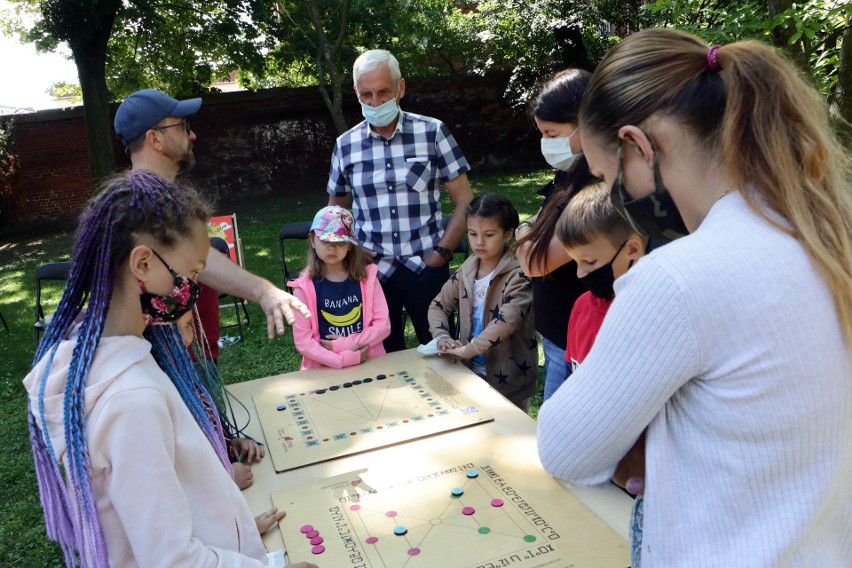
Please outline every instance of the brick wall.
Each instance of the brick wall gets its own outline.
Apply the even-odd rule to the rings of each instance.
[[[198,189],[214,198],[227,200],[252,195],[282,195],[316,184],[318,192],[323,190],[336,131],[316,87],[268,89],[254,93],[240,92],[206,96],[201,110],[191,121],[198,138],[194,147],[197,164],[190,177]],[[88,173],[87,152],[82,107],[15,116],[18,174],[11,187],[5,189],[8,219],[17,224],[46,219],[66,220],[75,218],[93,193]],[[536,137],[526,116],[515,116],[502,100],[507,77],[408,80],[403,109],[443,120],[456,137],[473,168],[473,173],[494,169],[543,166]],[[349,126],[362,120],[355,94],[346,88],[344,109]],[[115,140],[119,166],[130,166]]]

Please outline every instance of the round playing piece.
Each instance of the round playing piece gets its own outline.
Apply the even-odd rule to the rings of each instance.
[[[491,529],[487,527],[480,527],[477,531],[481,534],[487,534],[491,532]]]
[[[363,383],[369,383],[373,381],[373,379],[371,378],[365,378],[363,381]]]
[[[377,380],[383,380],[387,378],[386,375],[382,374],[378,374],[376,377]]]
[[[280,411],[286,410],[286,405],[281,405],[277,407],[277,410]]]
[[[356,381],[352,381],[353,386],[354,385],[358,385],[362,384],[362,381],[360,380],[354,380]]]
[[[326,390],[324,389],[318,389],[316,392],[316,394],[322,394],[326,392]]]
[[[396,511],[389,511],[387,512],[386,513],[386,517],[392,518],[398,515]]]
[[[329,386],[329,390],[334,391],[338,390],[340,387],[339,385],[335,385],[330,387]]]
[[[530,543],[535,541],[536,539],[536,537],[532,535],[527,535],[523,537],[523,540]]]
[[[357,504],[354,504],[350,506],[350,510],[355,511],[357,511],[361,509],[361,506]]]
[[[465,515],[472,515],[475,513],[475,509],[472,507],[464,507],[461,512]]]
[[[345,382],[343,385],[344,388],[350,388],[354,385],[350,382]]]
[[[316,536],[316,537],[310,539],[310,544],[313,545],[319,545],[323,543],[324,539],[320,536]]]
[[[304,533],[308,533],[308,532],[313,530],[313,526],[309,524],[306,524],[300,528],[300,532]]]
[[[378,543],[378,538],[373,536],[369,537],[364,541],[368,544],[375,544],[377,541]]]
[[[421,551],[420,550],[419,548],[412,548],[408,550],[408,555],[413,556],[419,555]]]
[[[479,474],[477,470],[469,470],[466,474],[467,477],[472,479],[478,477]]]
[[[322,545],[316,545],[311,548],[311,552],[316,555],[321,554],[325,551],[325,547]]]
[[[309,539],[315,538],[315,537],[319,536],[319,532],[316,530],[311,530],[306,533],[305,536]]]
[[[504,502],[500,499],[494,499],[491,501],[491,505],[494,507],[499,507],[503,506]]]
[[[401,525],[396,527],[395,526],[394,531],[393,531],[395,535],[400,536],[405,535],[408,531],[407,527]]]
[[[456,487],[451,490],[451,492],[452,496],[457,497],[458,497],[464,494],[464,490],[462,488]]]

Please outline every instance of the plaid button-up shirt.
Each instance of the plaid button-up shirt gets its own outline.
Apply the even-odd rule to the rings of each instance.
[[[401,111],[394,133],[387,140],[373,131],[365,121],[338,137],[332,156],[327,192],[338,197],[353,195],[353,212],[358,240],[364,248],[376,252],[380,278],[385,281],[395,270],[394,260],[418,273],[425,268],[424,258],[438,243],[443,233],[438,175],[444,180],[452,180],[471,169],[447,126],[437,119]]]

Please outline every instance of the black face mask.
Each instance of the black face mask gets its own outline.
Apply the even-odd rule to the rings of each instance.
[[[659,163],[659,156],[654,140],[645,132],[651,144],[654,154],[654,168],[655,190],[648,195],[632,200],[624,188],[622,142],[619,138],[617,177],[611,188],[611,199],[614,206],[630,223],[634,230],[653,239],[672,240],[682,237],[688,233],[682,218],[662,180]]]
[[[625,241],[620,247],[610,262],[600,267],[579,279],[589,290],[595,297],[606,300],[610,299],[615,296],[613,286],[615,278],[612,267],[613,263],[620,253],[627,241]],[[632,258],[629,262],[628,269],[632,267],[633,261]]]

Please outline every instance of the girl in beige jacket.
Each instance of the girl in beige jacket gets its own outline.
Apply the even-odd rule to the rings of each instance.
[[[519,221],[518,213],[505,196],[494,193],[476,197],[465,210],[470,248],[474,252],[450,278],[430,305],[428,316],[432,338],[439,338],[438,353],[463,362],[513,403],[527,411],[530,396],[535,392],[538,360],[532,311],[532,288],[530,280],[522,273],[518,262],[508,250],[508,244]],[[449,318],[457,308],[458,312],[459,339],[451,338]]]

